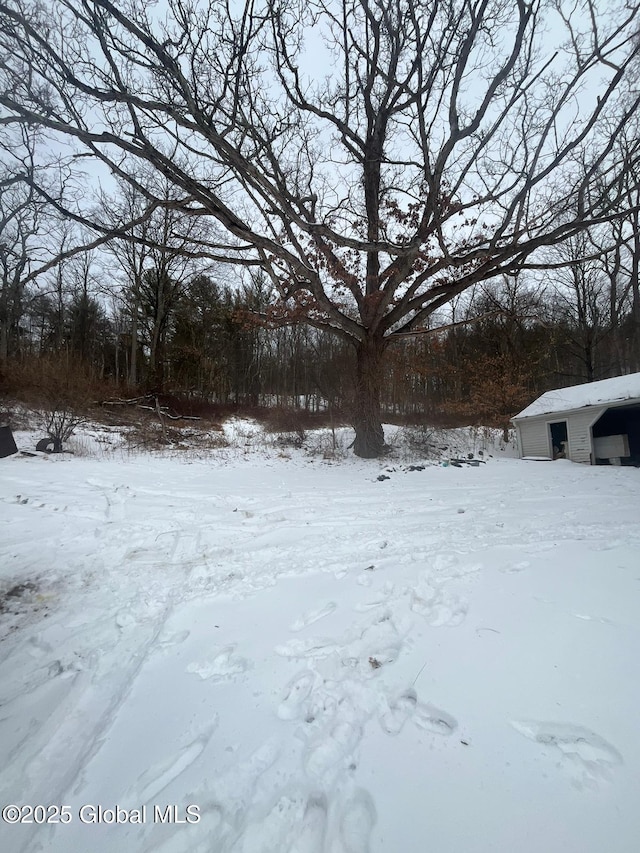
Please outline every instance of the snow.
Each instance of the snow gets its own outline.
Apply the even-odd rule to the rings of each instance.
[[[640,399],[640,372],[603,380],[559,389],[547,392],[538,398],[516,416],[514,420],[582,408],[588,406],[604,405]]]
[[[89,851],[97,853],[419,853],[427,850],[472,853],[631,853],[639,846],[640,750],[637,710],[640,704],[640,532],[637,521],[640,473],[632,468],[578,466],[562,461],[543,466],[486,454],[480,467],[427,465],[424,470],[352,459],[337,463],[295,452],[261,452],[187,457],[103,453],[100,457],[13,457],[0,461],[0,590],[6,593],[0,619],[0,804],[69,806],[72,821],[56,825],[0,825],[0,849],[17,853]],[[188,806],[199,806],[199,823],[154,823],[170,804],[184,821]],[[123,823],[83,823],[81,819],[119,806]],[[136,809],[146,822],[130,823]]]

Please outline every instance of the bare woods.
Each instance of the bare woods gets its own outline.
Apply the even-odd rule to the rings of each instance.
[[[418,0],[224,4],[170,0],[162,9],[135,2],[0,1],[0,260],[1,264],[0,357],[4,377],[25,360],[71,352],[96,374],[121,385],[169,388],[209,399],[286,399],[293,405],[339,408],[356,428],[355,453],[374,458],[386,450],[381,419],[389,413],[503,421],[534,393],[548,386],[640,369],[638,54],[640,47],[637,4]]]

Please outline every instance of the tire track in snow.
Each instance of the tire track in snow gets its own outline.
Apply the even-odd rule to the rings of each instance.
[[[68,677],[66,694],[56,705],[44,724],[28,732],[15,759],[10,790],[3,792],[7,803],[22,795],[29,802],[64,803],[80,781],[86,768],[101,749],[109,731],[130,694],[143,667],[156,650],[165,648],[168,642],[180,642],[180,637],[166,638],[165,625],[181,600],[181,587],[173,587],[158,595],[162,587],[157,585],[154,591],[154,606],[150,610],[144,603],[147,577],[143,575],[137,584],[127,588],[127,600],[116,601],[108,616],[101,615],[93,643],[100,645],[98,653],[92,652],[87,668],[73,674],[60,672]],[[172,531],[174,538],[168,549],[172,560],[181,564],[192,559],[196,542],[187,538],[179,531]],[[15,835],[13,850],[17,853],[41,850],[42,832],[32,837]],[[174,777],[182,773],[184,757],[163,772]],[[156,559],[156,570],[162,559]],[[56,617],[65,618],[63,611]],[[107,649],[101,648],[106,640]]]
[[[62,713],[53,738],[50,734],[50,720],[46,728],[47,740],[43,743],[29,743],[32,756],[23,769],[23,790],[35,801],[64,803],[81,779],[84,770],[101,748],[107,733],[113,724],[121,707],[125,704],[137,677],[152,652],[173,609],[173,603],[167,605],[153,627],[145,642],[126,652],[122,658],[134,662],[123,669],[120,661],[106,674],[101,675],[97,690],[87,673],[82,673],[85,683],[79,698],[74,697],[73,705]],[[41,850],[40,838],[24,839],[24,844],[15,848],[15,853]],[[78,733],[84,731],[88,733],[82,740]],[[77,751],[73,755],[73,744]]]

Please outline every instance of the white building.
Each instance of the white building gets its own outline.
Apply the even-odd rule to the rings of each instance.
[[[594,464],[620,464],[640,466],[640,372],[627,375],[546,392],[512,419],[517,430],[520,456],[551,459],[567,458],[573,461]]]

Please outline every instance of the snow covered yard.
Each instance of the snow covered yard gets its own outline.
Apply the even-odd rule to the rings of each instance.
[[[69,806],[70,823],[0,825],[0,850],[109,853],[424,853],[635,853],[640,847],[640,619],[640,470],[492,459],[478,467],[397,470],[378,482],[383,466],[353,459],[333,465],[292,453],[290,459],[249,454],[246,458],[185,460],[144,456],[125,459],[14,458],[0,462],[0,602],[0,804]],[[122,809],[146,823],[83,823],[82,806]],[[198,806],[199,822],[159,823],[167,805],[185,822],[189,805]]]

